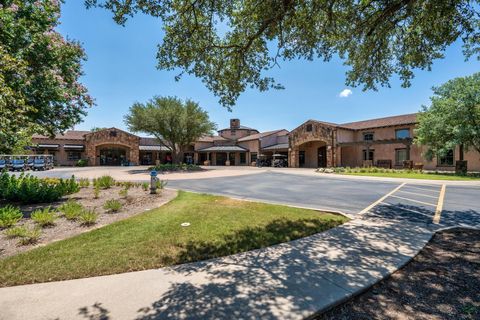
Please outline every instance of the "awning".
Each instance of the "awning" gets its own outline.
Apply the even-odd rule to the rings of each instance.
[[[211,146],[213,147],[209,147],[199,150],[197,151],[199,152],[244,152],[248,151],[248,150],[239,146]]]
[[[59,144],[38,144],[37,147],[38,148],[50,149],[54,149],[59,148]]]
[[[154,145],[144,146],[140,145],[139,148],[140,151],[170,151],[167,147],[158,145]]]
[[[62,147],[64,147],[64,149],[71,149],[80,150],[84,149],[84,145],[78,145],[70,144],[66,144]]]
[[[289,148],[289,144],[287,143],[284,143],[280,144],[273,145],[266,147],[262,148],[262,150],[274,150],[287,149]]]

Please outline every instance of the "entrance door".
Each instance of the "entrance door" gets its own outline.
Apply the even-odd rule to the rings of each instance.
[[[235,153],[229,153],[229,158],[230,164],[231,166],[235,166]]]
[[[305,151],[299,151],[299,167],[304,167],[305,165]]]
[[[326,146],[325,146],[318,148],[318,166],[319,168],[323,168],[327,166],[327,153]]]
[[[127,159],[126,158],[126,150],[123,148],[105,148],[100,150],[100,165],[113,166],[118,166],[122,164],[126,163]]]
[[[220,166],[224,166],[227,159],[227,154],[225,153],[216,153],[216,165]]]

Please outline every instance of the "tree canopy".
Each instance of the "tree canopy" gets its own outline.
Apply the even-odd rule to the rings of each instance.
[[[88,94],[87,89],[78,81],[82,74],[81,63],[85,58],[85,54],[79,43],[65,39],[54,29],[59,23],[60,5],[58,0],[2,0],[0,4],[0,146],[1,152],[7,152],[13,148],[19,139],[18,130],[33,131],[38,133],[51,135],[63,131],[81,121],[82,116],[86,114],[86,108],[93,105],[92,99]]]
[[[212,133],[216,128],[215,123],[211,122],[207,112],[203,110],[196,102],[189,100],[183,101],[175,97],[158,97],[158,95],[144,104],[138,103],[133,104],[125,118],[125,122],[130,130],[134,132],[143,132],[151,135],[155,137],[166,147],[172,152],[172,159],[175,164],[181,161],[181,154],[192,144],[201,137]]]
[[[462,146],[467,152],[470,148],[480,153],[480,73],[476,73],[471,76],[456,78],[438,87],[433,88],[434,95],[431,98],[431,105],[428,107],[424,106],[423,111],[419,115],[419,122],[416,132],[416,143],[428,146],[426,156],[431,159],[436,155],[444,155],[450,150],[455,149],[456,146]]]
[[[158,68],[169,70],[180,69],[179,78],[184,72],[199,77],[213,93],[219,97],[222,104],[228,107],[233,106],[239,95],[249,86],[261,90],[283,87],[268,75],[268,70],[279,65],[281,60],[304,59],[311,60],[318,59],[329,60],[336,54],[350,67],[346,77],[346,85],[355,86],[362,85],[364,89],[375,89],[379,86],[388,86],[392,75],[398,75],[405,86],[409,86],[415,69],[430,69],[434,59],[442,58],[445,48],[458,39],[462,39],[466,57],[479,54],[480,32],[479,0],[256,0],[237,0],[233,1],[215,0],[86,0],[87,6],[97,5],[113,11],[115,21],[122,25],[138,11],[159,18],[163,21],[164,36],[158,50]]]

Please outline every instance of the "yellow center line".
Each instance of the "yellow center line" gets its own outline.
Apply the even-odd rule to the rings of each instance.
[[[361,215],[364,214],[382,202],[388,197],[390,196],[397,191],[407,183],[402,183],[394,189],[367,207],[358,213]]]
[[[434,199],[438,199],[438,196],[435,196],[418,193],[401,190],[397,191],[401,193],[406,193],[420,196],[425,197],[433,198]]]
[[[444,183],[442,186],[438,200],[437,206],[433,220],[433,223],[437,224],[440,222],[441,214],[443,207],[444,199],[446,190],[446,186]]]
[[[400,199],[421,204],[427,205],[435,207],[438,205],[430,203],[416,200],[408,198],[398,196],[394,195],[391,195],[391,197]]]

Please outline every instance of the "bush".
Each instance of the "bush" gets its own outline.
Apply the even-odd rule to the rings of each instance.
[[[143,183],[142,184],[142,188],[144,191],[148,191],[149,187],[149,183],[145,182]]]
[[[27,235],[28,230],[23,226],[17,226],[19,227],[14,227],[9,229],[5,231],[5,233],[8,238],[12,238],[23,237]]]
[[[167,184],[168,182],[164,180],[158,180],[157,179],[156,184],[157,189],[164,189],[164,188]]]
[[[121,197],[126,198],[128,197],[128,190],[129,189],[126,188],[122,189],[118,192]]]
[[[77,167],[83,167],[87,166],[88,162],[86,159],[81,159],[77,161],[76,164]]]
[[[100,195],[100,188],[97,184],[96,186],[95,184],[93,192],[94,194],[94,199],[98,199]]]
[[[104,175],[94,180],[94,186],[98,186],[98,188],[103,189],[108,189],[114,186],[115,185],[115,181],[114,178],[108,175]]]
[[[53,226],[57,217],[54,211],[52,211],[50,207],[46,207],[46,208],[35,210],[31,215],[31,219],[36,223],[42,227],[44,227]]]
[[[41,230],[38,228],[34,228],[32,229],[26,230],[26,232],[20,239],[19,243],[22,245],[28,245],[37,243],[41,235]]]
[[[57,209],[63,214],[63,216],[68,220],[76,220],[82,212],[84,209],[82,205],[77,202],[73,200],[69,200]]]
[[[90,180],[87,178],[80,178],[78,181],[80,188],[88,188],[90,184]]]
[[[0,174],[0,200],[5,200],[11,202],[20,202],[28,204],[33,203],[53,202],[66,195],[74,193],[79,191],[79,186],[73,176],[69,179],[44,178],[44,179],[27,174],[22,173],[19,177],[4,172]]]
[[[1,208],[0,209],[0,228],[10,228],[23,218],[23,215],[21,211],[17,208],[10,205],[7,205]]]
[[[98,218],[98,214],[96,213],[95,209],[90,209],[92,210],[83,210],[79,216],[78,219],[79,220],[81,225],[85,226],[89,226],[95,224]]]
[[[120,211],[122,207],[122,203],[119,201],[115,199],[111,199],[106,201],[103,207],[106,211],[111,212],[116,212]]]

